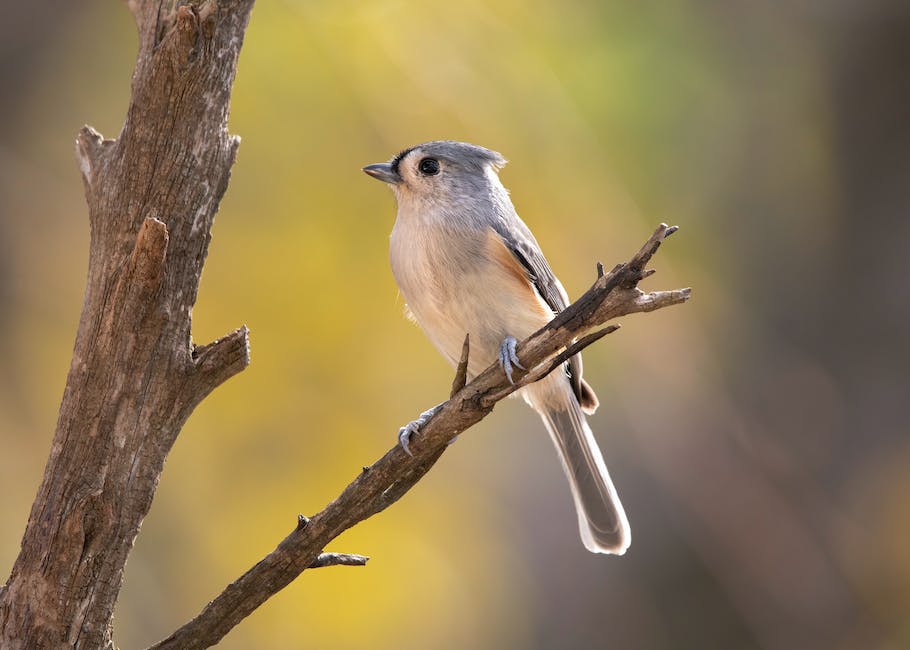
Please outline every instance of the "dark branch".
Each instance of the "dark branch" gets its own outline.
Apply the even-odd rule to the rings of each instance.
[[[616,324],[607,326],[583,337],[572,344],[547,362],[529,370],[516,382],[495,393],[485,396],[484,403],[492,407],[497,402],[523,387],[540,380],[557,368],[561,366],[573,356],[594,342],[619,329],[620,325]]]
[[[153,648],[204,648],[215,644],[239,622],[319,559],[321,550],[342,532],[394,503],[421,479],[443,453],[450,440],[485,417],[497,402],[519,387],[511,385],[498,365],[494,365],[455,392],[411,440],[412,457],[396,445],[372,465],[363,469],[335,500],[288,535],[277,548],[230,585],[194,618]],[[518,345],[519,356],[530,371],[527,375],[538,379],[560,365],[571,355],[616,329],[604,323],[613,318],[681,303],[689,298],[689,289],[644,294],[637,287],[638,282],[648,274],[644,268],[664,239],[675,230],[662,223],[637,254],[628,262],[599,277],[592,288],[543,328]],[[468,353],[467,339],[452,388],[460,387]]]

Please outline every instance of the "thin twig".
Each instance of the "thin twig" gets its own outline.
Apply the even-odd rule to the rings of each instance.
[[[466,384],[469,354],[470,348],[470,334],[466,333],[462,349],[462,353],[458,364],[457,364],[455,376],[452,383],[450,394],[450,398],[463,389]]]
[[[370,557],[354,554],[328,553],[322,553],[310,564],[309,568],[318,568],[341,565],[348,566],[365,566]]]

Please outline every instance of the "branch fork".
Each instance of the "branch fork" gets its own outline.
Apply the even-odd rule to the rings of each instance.
[[[539,380],[563,364],[568,358],[620,327],[605,322],[619,316],[662,308],[688,301],[690,289],[644,293],[636,285],[652,272],[644,268],[666,237],[677,229],[661,224],[633,258],[605,275],[600,264],[597,279],[591,289],[543,328],[518,344],[521,359],[530,370],[513,385],[509,383],[500,367],[494,364],[467,384],[466,373],[470,342],[466,335],[450,396],[412,439],[410,456],[397,444],[371,466],[364,466],[340,495],[317,514],[309,518],[301,516],[296,527],[274,550],[232,583],[194,618],[153,649],[204,648],[215,644],[239,622],[309,567],[320,566],[321,550],[344,531],[396,502],[422,478],[443,454],[449,441],[486,416],[497,402],[530,382]]]

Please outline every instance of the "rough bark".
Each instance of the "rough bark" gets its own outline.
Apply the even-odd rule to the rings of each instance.
[[[338,497],[312,518],[301,516],[295,529],[269,554],[232,583],[193,619],[155,646],[155,650],[192,650],[210,647],[269,598],[282,589],[316,561],[321,550],[342,532],[391,505],[416,484],[442,455],[450,440],[478,422],[490,412],[496,403],[528,383],[538,380],[564,363],[569,357],[618,327],[604,324],[611,319],[633,313],[646,312],[685,302],[690,296],[689,289],[645,293],[637,288],[638,282],[654,273],[645,267],[664,239],[677,229],[661,224],[630,262],[618,266],[606,275],[598,264],[599,277],[587,292],[544,327],[517,346],[517,355],[529,370],[512,384],[495,364],[468,384],[464,383],[468,351],[467,337],[450,398],[410,441],[410,455],[397,445],[369,467],[365,467]]]
[[[195,347],[191,339],[191,317],[215,213],[227,185],[239,140],[226,132],[230,93],[252,0],[211,0],[174,8],[174,2],[128,2],[139,29],[139,48],[128,112],[119,138],[107,141],[88,126],[79,133],[75,146],[89,210],[91,239],[86,292],[70,368],[49,459],[11,575],[0,593],[0,646],[4,648],[113,648],[111,622],[127,556],[151,503],[165,459],[189,413],[212,389],[248,365],[247,329],[243,327],[206,346]]]

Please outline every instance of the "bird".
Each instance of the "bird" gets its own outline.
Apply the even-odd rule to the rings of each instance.
[[[472,344],[467,373],[470,379],[497,361],[511,383],[515,368],[524,369],[516,353],[516,343],[542,327],[569,304],[567,293],[553,272],[533,234],[518,215],[498,173],[507,162],[501,154],[478,145],[442,139],[406,148],[388,161],[362,167],[366,174],[389,185],[397,201],[397,215],[390,237],[390,265],[410,317],[417,322],[436,349],[453,365],[458,364],[466,334]],[[571,488],[582,542],[590,552],[623,555],[631,543],[630,527],[599,447],[585,417],[598,408],[598,398],[582,376],[582,361],[579,353],[554,372],[518,391],[527,403],[541,416],[554,444]],[[399,439],[406,452],[410,439],[440,407],[434,407],[401,429]]]

